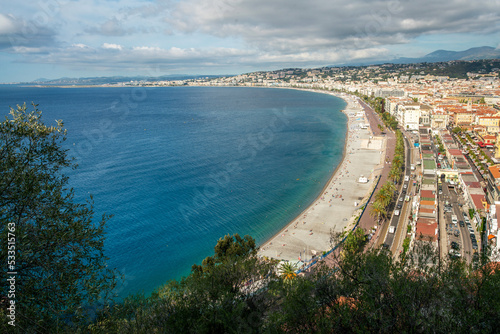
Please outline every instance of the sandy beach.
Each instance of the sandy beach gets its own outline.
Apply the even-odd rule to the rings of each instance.
[[[376,180],[384,165],[385,149],[385,137],[374,137],[369,126],[364,128],[368,122],[365,116],[363,109],[356,100],[350,96],[330,93],[343,99],[348,103],[343,111],[348,118],[348,129],[343,159],[318,198],[306,209],[277,234],[261,246],[259,252],[260,256],[295,262],[300,261],[305,262],[310,261],[313,256],[318,256],[332,248],[330,241],[331,231],[341,231],[346,228],[352,228],[355,222],[375,185]],[[367,177],[367,182],[360,182],[360,177]]]

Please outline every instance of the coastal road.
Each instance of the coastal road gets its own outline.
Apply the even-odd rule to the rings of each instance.
[[[402,245],[407,233],[408,218],[411,212],[411,201],[406,201],[406,197],[412,198],[413,184],[412,173],[411,168],[411,164],[415,162],[413,160],[413,156],[412,143],[408,139],[407,135],[403,130],[402,132],[405,142],[406,160],[404,178],[403,189],[399,199],[398,198],[398,203],[402,201],[399,200],[404,197],[402,208],[397,225],[393,240],[391,246],[391,251],[397,258],[402,250]]]
[[[394,214],[390,222],[389,233],[385,236],[384,246],[391,250],[392,254],[398,256],[403,241],[406,236],[408,216],[411,210],[411,202],[408,202],[404,199],[411,194],[412,188],[411,168],[410,168],[412,161],[412,151],[409,142],[405,135],[405,172],[403,176],[403,181],[398,198],[397,198],[395,206]]]

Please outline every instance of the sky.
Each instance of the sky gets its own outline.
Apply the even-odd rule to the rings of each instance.
[[[439,49],[459,51],[473,47],[486,46],[500,47],[500,0],[410,0],[184,0],[24,0],[20,1],[3,1],[0,7],[0,83],[30,81],[41,78],[112,76],[116,75],[131,76],[137,75],[154,76],[177,74],[238,74],[261,70],[274,70],[293,67],[307,68],[394,59],[398,57],[420,57]]]

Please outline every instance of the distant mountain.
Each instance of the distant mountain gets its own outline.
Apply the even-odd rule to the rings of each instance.
[[[62,85],[95,85],[112,84],[132,82],[158,81],[167,80],[182,80],[202,78],[211,77],[221,77],[214,75],[167,75],[163,76],[157,77],[137,76],[131,77],[121,76],[101,77],[71,78],[65,77],[57,79],[49,79],[41,78],[25,84]]]
[[[389,62],[398,64],[421,63],[426,62],[430,63],[435,62],[443,62],[457,60],[469,60],[492,59],[500,59],[500,50],[493,47],[488,46],[479,47],[471,48],[467,50],[463,51],[456,51],[438,50],[428,54],[423,57],[419,58],[397,58]]]

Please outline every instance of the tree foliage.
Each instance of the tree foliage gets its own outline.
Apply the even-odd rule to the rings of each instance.
[[[215,252],[213,256],[210,256],[204,259],[201,266],[196,264],[192,266],[193,272],[201,274],[212,270],[215,266],[229,261],[236,262],[240,259],[246,259],[250,256],[255,256],[257,251],[255,240],[249,236],[240,237],[237,233],[233,236],[227,235],[219,240],[214,249]]]
[[[75,167],[66,150],[60,148],[66,134],[61,120],[54,126],[47,126],[42,122],[41,113],[36,107],[30,113],[24,105],[11,110],[10,115],[0,125],[0,237],[2,246],[0,250],[0,262],[5,265],[12,260],[7,270],[2,270],[0,276],[0,293],[10,306],[15,301],[15,328],[5,323],[8,318],[2,315],[1,328],[23,332],[52,332],[56,327],[64,328],[85,318],[85,308],[106,297],[115,285],[115,272],[107,268],[104,253],[104,228],[108,217],[104,216],[94,224],[92,202],[85,204],[75,203],[73,190],[68,188],[68,177],[64,175],[65,169]],[[12,285],[6,278],[15,278],[15,291],[11,298]]]
[[[242,238],[236,234],[220,239],[215,247],[215,255],[206,258],[200,266],[193,266],[191,274],[179,281],[173,280],[148,297],[140,296],[130,297],[123,303],[115,305],[104,312],[95,324],[90,327],[93,332],[104,333],[114,332],[121,333],[155,332],[176,333],[232,333],[251,332],[263,326],[266,312],[273,308],[274,298],[270,296],[269,284],[273,284],[272,278],[278,278],[275,274],[275,263],[261,259],[256,254],[255,240],[248,236]]]
[[[224,261],[206,276],[191,275],[180,282],[172,282],[151,297],[137,297],[115,307],[114,311],[103,315],[97,323],[91,327],[91,332],[106,333],[110,332],[131,333],[141,332],[184,333],[358,333],[411,333],[415,332],[460,333],[495,333],[500,317],[500,266],[494,263],[487,264],[487,257],[483,258],[470,265],[460,260],[440,261],[438,254],[431,244],[424,242],[417,243],[410,253],[396,262],[388,251],[375,249],[366,250],[364,231],[356,228],[341,244],[343,233],[334,234],[332,243],[340,247],[330,255],[328,267],[324,262],[319,262],[309,274],[296,276],[292,282],[280,276],[262,275],[258,289],[239,289],[231,291],[232,287],[248,281],[250,273],[256,273],[256,267],[241,267],[241,258],[233,265]],[[232,272],[249,271],[239,280],[223,281],[229,270],[226,265],[232,267]],[[218,293],[212,295],[211,291],[216,288]],[[272,268],[266,267],[263,273]]]

